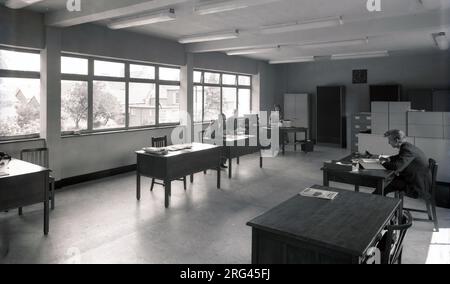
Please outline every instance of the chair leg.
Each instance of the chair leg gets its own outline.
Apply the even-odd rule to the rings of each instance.
[[[53,181],[51,184],[51,209],[54,210],[55,208],[55,184]]]
[[[432,210],[431,201],[429,200],[425,200],[426,204],[427,211],[428,217],[430,221],[433,221]]]
[[[18,210],[19,217],[20,216],[24,215],[23,214],[23,209],[21,206]]]
[[[152,179],[151,187],[150,191],[153,191],[154,186],[155,182],[155,179]]]
[[[207,173],[207,171],[204,171],[205,176]]]
[[[402,260],[403,248],[400,252],[398,259],[398,264],[401,265],[402,264]]]
[[[439,228],[437,216],[436,211],[436,204],[434,200],[432,200],[431,203],[431,205],[433,217],[434,224],[436,232],[439,232]]]
[[[184,187],[185,192],[187,189],[187,179],[185,176],[183,179]]]

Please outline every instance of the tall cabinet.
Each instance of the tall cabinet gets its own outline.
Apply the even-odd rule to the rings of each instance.
[[[333,144],[339,145],[343,148],[346,148],[346,128],[345,105],[345,86],[327,86],[325,87],[317,87],[317,110],[316,114],[317,118],[317,128],[316,130],[318,143]]]

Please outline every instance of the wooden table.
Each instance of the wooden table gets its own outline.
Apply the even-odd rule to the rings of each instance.
[[[379,196],[320,186],[312,186],[316,188],[339,192],[338,196],[332,201],[297,195],[247,223],[252,229],[252,264],[323,264],[328,263],[351,264],[359,264],[364,262],[366,253],[370,247],[374,247],[382,235],[382,231],[393,218],[400,205],[401,200]]]
[[[308,128],[300,127],[279,127],[279,136],[280,142],[282,149],[282,154],[285,155],[285,150],[286,142],[285,137],[290,133],[294,133],[294,151],[297,151],[297,144],[305,143],[308,139]],[[306,140],[297,140],[297,134],[299,133],[304,133],[305,139]],[[264,127],[270,132],[272,128],[268,127]]]
[[[238,165],[240,162],[240,157],[247,155],[256,153],[262,149],[258,145],[257,137],[253,135],[226,135],[223,140],[223,154],[228,161],[228,176],[231,180],[232,176],[233,160],[236,158]],[[203,141],[210,144],[217,144],[217,140],[205,137]],[[263,158],[260,152],[260,168],[264,167],[263,166]]]
[[[137,200],[141,199],[141,176],[163,180],[165,185],[165,207],[168,208],[170,203],[171,189],[171,182],[190,175],[192,180],[193,174],[211,169],[217,169],[217,188],[220,188],[220,176],[221,172],[220,163],[222,148],[217,146],[207,144],[193,143],[191,149],[170,152],[166,155],[159,155],[149,154],[143,151],[136,151],[137,157],[137,186],[136,188]]]
[[[49,230],[49,178],[50,170],[21,160],[13,159],[8,165],[6,171],[9,175],[0,177],[0,211],[10,210],[39,203],[44,203],[44,234],[48,236]]]
[[[355,191],[359,193],[359,187],[361,186],[373,188],[376,188],[379,193],[380,191],[384,197],[384,189],[391,183],[395,176],[395,172],[388,170],[369,170],[361,169],[357,172],[353,172],[350,170],[341,170],[327,167],[327,162],[322,169],[323,173],[323,186],[329,186],[329,182],[332,181],[342,183],[355,185]],[[339,162],[346,163],[351,163],[351,159],[355,156],[351,155],[344,158]]]

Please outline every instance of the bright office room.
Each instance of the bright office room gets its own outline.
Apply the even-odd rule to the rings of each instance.
[[[0,264],[128,263],[133,264],[208,264],[361,263],[450,264],[450,0],[23,0],[0,0]]]

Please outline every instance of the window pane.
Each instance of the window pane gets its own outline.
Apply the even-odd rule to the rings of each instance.
[[[202,72],[198,71],[194,71],[194,83],[201,83],[201,80]]]
[[[241,117],[247,114],[251,114],[251,93],[249,89],[239,89],[239,106],[238,108],[239,112],[239,116]]]
[[[239,85],[244,86],[250,86],[251,84],[251,77],[249,76],[239,76]]]
[[[220,98],[220,87],[204,87],[205,98],[203,99],[205,100],[204,105],[204,120],[207,121],[217,120],[220,113],[220,107],[221,103]]]
[[[0,78],[0,137],[35,134],[40,133],[40,79]]]
[[[237,92],[236,88],[223,88],[223,106],[222,111],[226,116],[227,118],[232,117],[237,107]]]
[[[155,78],[155,67],[152,66],[138,65],[131,64],[130,67],[130,76],[131,78],[142,79],[150,79],[154,80]]]
[[[159,78],[160,80],[173,81],[180,81],[180,69],[170,68],[160,67],[159,70]]]
[[[205,72],[204,75],[204,83],[211,84],[220,84],[220,74],[218,73],[213,73]]]
[[[134,127],[139,126],[148,126],[156,124],[156,112],[155,103],[156,99],[155,84],[139,83],[129,83],[129,112],[130,126]]]
[[[222,79],[222,84],[227,85],[236,85],[236,75],[233,75],[223,74]]]
[[[125,77],[125,65],[124,63],[120,63],[104,61],[95,60],[94,63],[94,75],[97,76],[118,77]]]
[[[94,129],[121,128],[125,126],[125,83],[119,82],[94,81],[93,86],[93,117]]]
[[[29,71],[40,72],[40,54],[25,52],[20,52],[5,50],[0,50],[0,69],[12,70],[19,71]]]
[[[159,91],[159,102],[160,106],[159,117],[159,122],[163,124],[164,123],[180,123],[180,86],[160,86]]]
[[[70,57],[61,57],[61,72],[64,74],[88,75],[88,60],[86,59]]]
[[[77,81],[61,81],[61,131],[78,131],[87,129],[88,107],[88,86],[87,82]]]
[[[202,93],[203,87],[201,86],[194,86],[194,122],[202,122],[203,104],[202,97]]]

